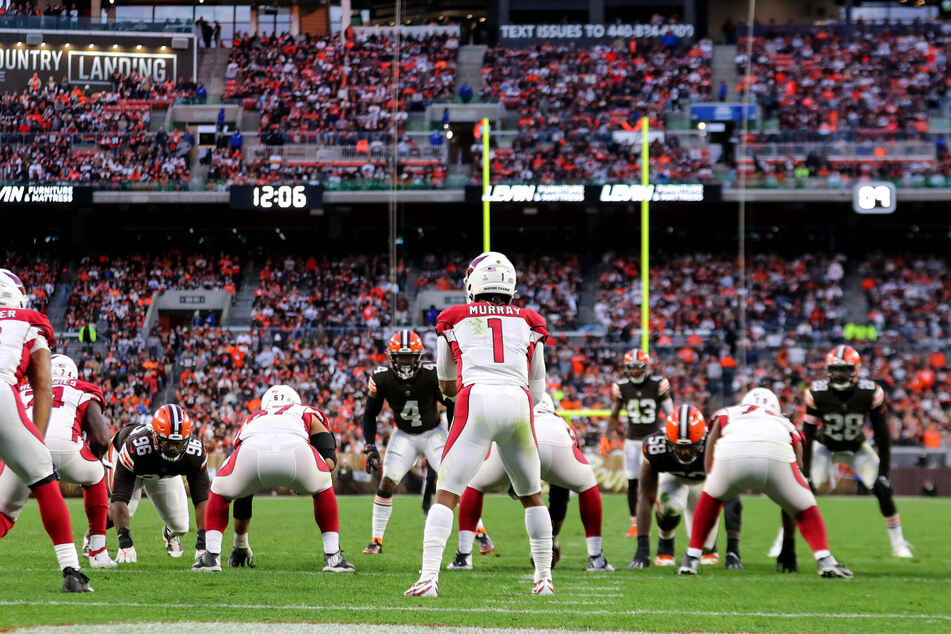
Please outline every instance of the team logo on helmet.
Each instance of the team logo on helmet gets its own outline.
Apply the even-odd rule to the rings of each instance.
[[[848,390],[857,383],[861,367],[861,358],[859,354],[852,346],[840,345],[831,350],[826,357],[826,363],[829,385],[835,390]]]
[[[11,271],[7,269],[0,269],[0,307],[7,308],[26,308],[26,292],[25,287],[20,279]]]
[[[390,338],[387,349],[387,355],[391,369],[398,378],[404,381],[408,381],[416,377],[421,367],[421,360],[424,348],[421,338],[414,332],[408,329],[401,329]]]
[[[680,464],[688,464],[696,458],[707,436],[707,428],[705,420],[699,409],[691,405],[684,404],[674,410],[667,420],[665,432],[668,448]]]
[[[56,354],[51,356],[51,375],[54,380],[74,380],[78,379],[78,368],[71,358],[62,354]]]
[[[167,404],[160,407],[153,416],[152,425],[152,434],[160,453],[164,459],[174,462],[182,458],[187,448],[189,438],[192,432],[192,423],[187,413],[179,405]]]

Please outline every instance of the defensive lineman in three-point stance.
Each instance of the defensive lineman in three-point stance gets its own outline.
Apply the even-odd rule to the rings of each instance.
[[[540,462],[532,422],[532,402],[541,398],[547,387],[542,345],[548,334],[544,320],[534,311],[511,305],[516,289],[516,272],[509,259],[500,253],[486,252],[474,259],[468,268],[465,283],[468,304],[449,307],[438,316],[436,327],[438,335],[437,370],[442,393],[456,400],[454,420],[439,472],[436,499],[428,515],[424,534],[422,564],[419,580],[406,591],[408,596],[438,597],[438,577],[445,546],[452,529],[453,511],[467,485],[481,466],[490,446],[496,441],[502,463],[525,510],[525,522],[535,566],[532,594],[549,595],[554,593],[551,575],[552,547],[552,523],[541,496]]]

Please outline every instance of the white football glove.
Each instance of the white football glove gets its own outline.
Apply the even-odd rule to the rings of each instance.
[[[119,548],[115,561],[120,564],[125,563],[137,563],[137,555],[135,547],[133,546],[127,548]]]

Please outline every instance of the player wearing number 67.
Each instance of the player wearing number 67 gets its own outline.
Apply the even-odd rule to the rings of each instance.
[[[391,337],[387,349],[389,365],[376,368],[370,375],[366,404],[363,416],[363,430],[366,443],[367,472],[378,471],[381,466],[379,451],[376,446],[377,420],[385,402],[389,404],[397,427],[391,436],[382,463],[382,477],[374,500],[372,518],[372,538],[364,554],[379,554],[383,553],[383,538],[392,509],[392,497],[402,479],[421,456],[426,458],[429,468],[438,470],[447,437],[447,431],[441,423],[437,403],[443,403],[447,410],[447,417],[451,422],[453,403],[440,393],[435,364],[422,364],[424,348],[421,338],[410,329],[401,329]]]

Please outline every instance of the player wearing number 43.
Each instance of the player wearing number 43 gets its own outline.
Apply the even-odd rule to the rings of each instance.
[[[827,379],[814,381],[805,395],[806,411],[803,427],[806,443],[803,449],[804,472],[810,476],[810,485],[815,489],[828,481],[834,467],[840,462],[848,464],[865,486],[873,491],[878,500],[890,540],[894,558],[913,558],[908,544],[904,539],[899,515],[893,499],[893,492],[888,478],[890,467],[890,434],[886,417],[885,397],[882,388],[872,380],[860,379],[861,357],[852,347],[840,345],[829,352],[826,358]],[[871,447],[865,437],[864,426],[866,418],[870,419],[877,452]],[[769,555],[778,554],[782,541],[781,532]]]
[[[363,430],[366,441],[367,472],[379,471],[381,464],[380,455],[376,446],[377,420],[385,402],[389,404],[397,427],[390,438],[382,464],[382,475],[374,501],[372,515],[372,538],[364,553],[380,555],[383,551],[383,538],[392,509],[393,495],[399,483],[420,457],[425,457],[430,468],[438,470],[447,437],[447,429],[441,424],[438,404],[443,403],[450,421],[453,413],[453,402],[440,393],[435,364],[422,363],[424,348],[421,338],[412,330],[402,329],[394,334],[389,341],[387,351],[389,365],[376,368],[369,378],[366,405],[363,416]]]
[[[628,502],[631,524],[626,537],[637,537],[637,519],[638,481],[641,467],[644,439],[659,429],[660,421],[658,414],[661,410],[667,417],[674,411],[668,380],[661,376],[649,376],[652,361],[646,351],[634,349],[627,352],[624,358],[625,377],[614,383],[611,390],[614,403],[609,420],[611,426],[618,426],[621,410],[626,410],[627,429],[624,443],[625,475],[628,481]]]

